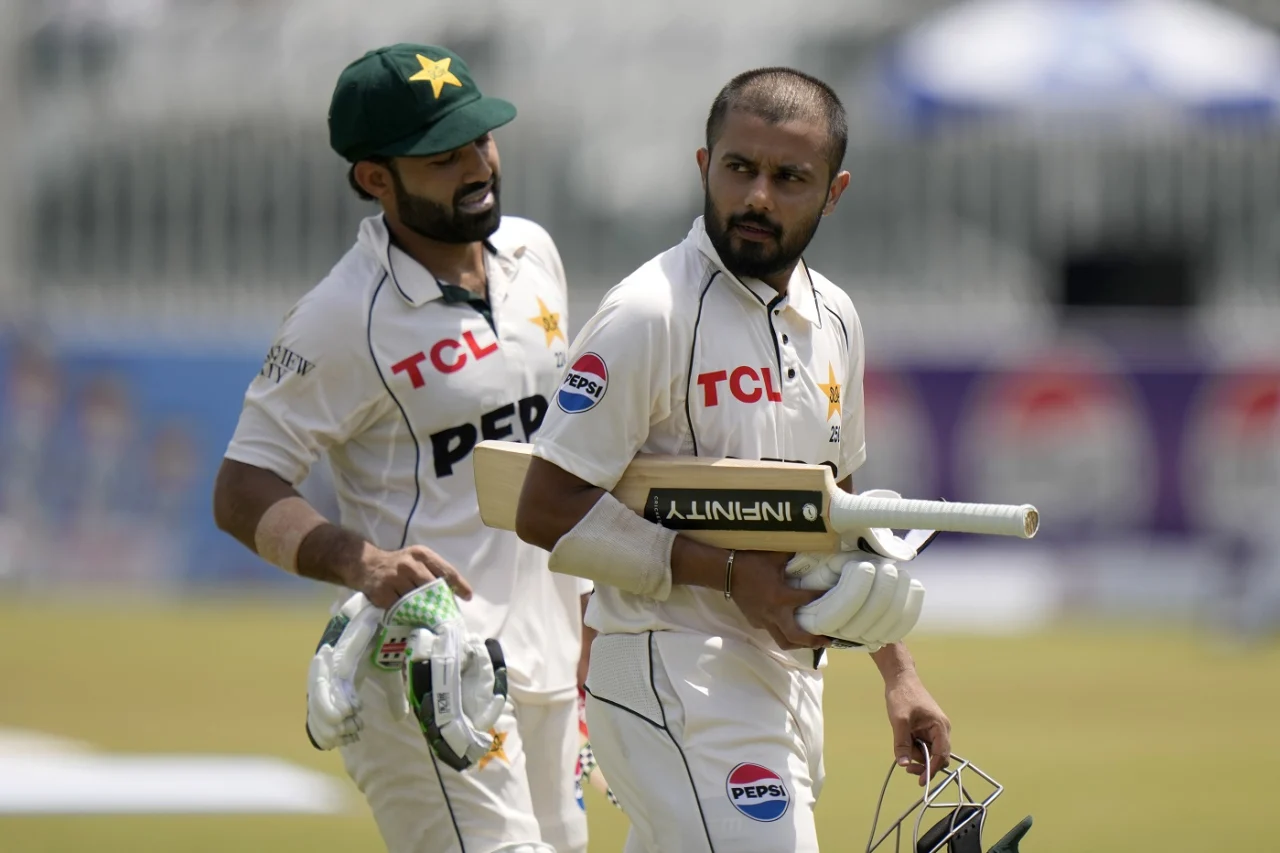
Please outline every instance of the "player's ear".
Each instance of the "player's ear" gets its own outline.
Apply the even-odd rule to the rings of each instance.
[[[373,161],[363,160],[354,164],[354,179],[365,192],[377,199],[384,199],[393,195],[393,185],[390,171],[386,165]]]
[[[847,187],[850,181],[850,173],[847,171],[840,171],[833,179],[829,187],[827,200],[822,212],[824,216],[831,214],[835,209],[841,196]]]
[[[696,160],[699,170],[704,191],[707,189],[707,177],[710,159],[709,152],[705,147],[697,149],[696,156]]]

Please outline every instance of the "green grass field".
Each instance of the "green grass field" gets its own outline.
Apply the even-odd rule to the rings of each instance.
[[[1090,626],[1018,638],[922,637],[912,642],[919,668],[953,721],[956,747],[1007,786],[991,817],[988,845],[1026,812],[1037,822],[1024,847],[1029,853],[1135,851],[1257,851],[1277,849],[1267,794],[1280,792],[1275,770],[1280,753],[1280,646],[1239,650],[1224,643],[1193,643],[1175,629],[1124,633]],[[312,750],[301,730],[306,664],[327,612],[323,601],[271,609],[264,603],[49,605],[27,601],[0,602],[0,725],[81,739],[103,749],[130,753],[211,752],[273,755],[343,777],[338,756]],[[374,851],[382,849],[370,816],[361,807],[342,817],[182,816],[0,817],[0,850],[10,853],[45,851]],[[877,675],[865,657],[838,655],[827,674],[826,784],[817,811],[824,851],[864,850],[874,801],[892,756]],[[600,798],[589,799],[593,853],[621,850],[626,819]],[[894,789],[898,800],[916,794],[904,777]]]

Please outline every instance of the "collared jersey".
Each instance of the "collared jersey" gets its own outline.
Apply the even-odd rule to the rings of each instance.
[[[831,465],[838,481],[850,475],[865,459],[863,395],[864,347],[860,322],[848,295],[800,262],[783,297],[758,279],[739,280],[725,269],[698,218],[685,241],[658,256],[609,291],[572,345],[567,372],[534,444],[534,453],[600,488],[612,489],[636,453],[772,459]],[[603,632],[682,630],[747,640],[792,666],[798,661],[780,649],[766,631],[752,627],[723,592],[675,585],[664,602],[598,584],[587,611],[587,624]]]
[[[470,631],[502,640],[513,689],[532,695],[575,690],[580,641],[580,580],[548,572],[546,553],[509,532],[487,528],[479,517],[472,466],[472,448],[483,438],[529,442],[542,423],[565,366],[567,346],[567,287],[559,254],[550,236],[532,221],[507,216],[485,247],[489,302],[470,302],[471,294],[437,280],[391,241],[382,216],[363,220],[356,243],[326,277],[288,312],[259,373],[249,387],[227,458],[271,470],[293,485],[299,483],[322,454],[328,454],[342,523],[387,551],[419,543],[436,551],[464,574],[474,591],[473,601],[460,603]]]

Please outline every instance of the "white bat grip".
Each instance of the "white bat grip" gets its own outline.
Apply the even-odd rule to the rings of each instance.
[[[832,527],[840,533],[865,528],[881,528],[902,529],[921,528],[942,531],[1008,536],[1026,539],[1033,538],[1038,530],[1039,516],[1035,506],[962,503],[858,496],[841,492],[833,495],[830,514]]]

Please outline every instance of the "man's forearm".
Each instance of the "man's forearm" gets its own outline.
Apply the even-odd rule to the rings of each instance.
[[[372,547],[364,538],[345,528],[329,523],[316,528],[303,539],[297,553],[297,571],[300,576],[328,583],[356,588],[367,549]]]
[[[905,644],[900,642],[884,646],[876,652],[870,655],[877,667],[886,685],[891,684],[906,676],[913,676],[915,672],[915,663]]]
[[[671,555],[671,579],[673,585],[697,586],[712,589],[723,590],[727,570],[729,554],[728,550],[700,543],[682,534],[674,540]]]
[[[275,508],[271,525],[275,538],[288,537],[290,531],[281,529],[291,523],[303,524],[293,536],[297,544],[295,553],[289,555],[290,566],[278,566],[294,571],[301,576],[321,581],[349,586],[358,580],[366,548],[371,547],[363,538],[334,524],[323,521],[292,486],[271,471],[226,459],[218,473],[214,495],[214,513],[217,526],[257,554],[275,565],[280,555],[269,553],[272,543],[263,541],[264,517]],[[290,512],[281,516],[282,509]],[[298,516],[295,522],[289,516]]]

